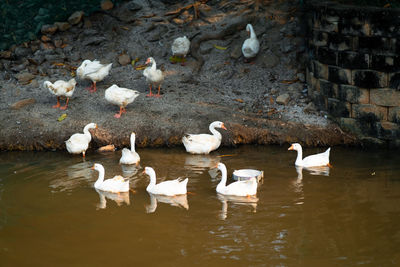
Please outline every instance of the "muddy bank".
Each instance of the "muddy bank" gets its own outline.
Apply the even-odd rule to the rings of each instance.
[[[24,50],[14,48],[1,59],[0,116],[0,150],[22,150],[65,149],[64,141],[73,133],[80,132],[87,123],[95,121],[100,127],[93,131],[92,149],[112,143],[118,147],[128,146],[130,132],[136,131],[138,147],[181,145],[181,138],[184,133],[207,133],[209,122],[220,120],[226,123],[229,131],[223,131],[223,145],[228,146],[243,144],[278,144],[297,142],[310,146],[343,144],[352,145],[360,143],[354,137],[345,133],[327,119],[326,114],[315,109],[308,98],[304,78],[302,60],[305,46],[301,33],[300,14],[293,11],[293,1],[261,4],[257,7],[250,3],[210,1],[197,7],[200,11],[197,15],[195,8],[184,9],[171,15],[165,15],[185,5],[171,5],[165,1],[128,1],[110,10],[96,13],[89,17],[83,17],[82,21],[65,31],[58,31],[38,41],[26,44]],[[45,80],[55,81],[59,79],[68,80],[84,59],[98,59],[105,63],[113,63],[110,75],[98,84],[98,92],[92,93],[84,89],[91,83],[78,80],[78,84],[67,110],[52,109],[57,99],[41,86]],[[166,76],[161,90],[162,98],[149,98],[145,96],[149,90],[141,70],[136,70],[130,61],[137,58],[142,64],[149,55],[153,57]],[[119,110],[104,99],[104,90],[113,84],[137,90],[142,94],[127,108],[127,112],[119,120],[112,116]],[[261,49],[253,65],[244,63],[241,54],[241,46],[247,35],[244,29],[247,22],[252,22],[261,44]],[[197,45],[188,57],[186,66],[169,62],[171,44],[175,37],[187,35]],[[238,31],[223,31],[231,25],[237,25]],[[63,114],[68,114],[63,121],[56,120]],[[214,34],[214,39],[206,39]],[[203,58],[204,64],[198,65]]]

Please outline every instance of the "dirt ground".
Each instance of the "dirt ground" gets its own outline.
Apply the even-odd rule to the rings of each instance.
[[[128,145],[130,132],[135,131],[139,147],[181,145],[181,138],[184,133],[206,133],[211,122],[217,120],[223,121],[229,130],[221,132],[223,136],[222,145],[229,146],[244,144],[279,144],[298,142],[306,146],[345,145],[359,144],[356,138],[344,132],[335,124],[329,121],[325,113],[315,109],[308,98],[304,77],[304,28],[301,22],[301,6],[293,1],[208,1],[195,7],[189,5],[194,1],[182,1],[178,4],[169,3],[174,1],[135,0],[124,2],[110,10],[95,13],[65,31],[58,31],[39,40],[11,49],[11,54],[0,57],[0,150],[22,150],[65,149],[65,142],[73,133],[81,132],[87,123],[96,122],[100,127],[92,132],[93,139],[90,148],[96,148],[109,144],[121,147]],[[97,59],[104,63],[113,63],[110,75],[98,84],[98,92],[92,93],[85,89],[91,82],[79,80],[67,111],[52,108],[57,98],[41,85],[44,81],[69,80],[84,59]],[[154,57],[158,67],[164,71],[165,80],[161,88],[162,98],[147,98],[148,86],[143,75],[143,70],[136,70],[130,61],[139,59],[135,66],[143,64],[148,56]],[[127,112],[119,119],[112,117],[119,109],[105,100],[103,91],[113,84],[136,90],[141,93],[137,99],[127,107]],[[240,47],[247,37],[245,26],[251,22],[262,46],[254,64],[244,63]],[[185,66],[170,63],[171,45],[174,39],[185,34],[192,42],[192,50]],[[287,102],[277,104],[278,97],[286,98]],[[56,120],[64,113],[68,116],[62,121]],[[202,57],[205,64],[199,65]]]

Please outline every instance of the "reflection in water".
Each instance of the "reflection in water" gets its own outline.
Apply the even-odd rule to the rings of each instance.
[[[121,166],[122,172],[122,176],[125,178],[130,178],[137,174],[140,168],[140,165],[136,166],[137,165],[128,165],[122,164]]]
[[[129,192],[113,193],[99,190],[95,189],[96,191],[99,195],[100,201],[97,205],[97,208],[100,209],[104,209],[106,208],[107,200],[106,201],[107,198],[116,202],[118,206],[120,206],[124,203],[127,203],[125,204],[130,205],[130,201]]]
[[[60,178],[56,178],[50,181],[49,187],[54,188],[53,192],[71,191],[76,188],[80,187],[84,183],[86,183],[92,179],[92,173],[90,169],[92,163],[84,161],[67,167],[66,169],[68,180],[65,176],[61,175]]]
[[[193,171],[196,173],[203,173],[203,171],[207,170],[216,166],[220,161],[220,157],[211,155],[192,155],[190,154],[186,156],[185,161],[185,165],[184,163],[185,168]]]
[[[303,179],[303,175],[302,173],[303,169],[309,171],[310,174],[313,175],[329,176],[330,168],[327,166],[310,167],[306,167],[296,166],[295,167],[298,174],[298,180],[302,180]]]
[[[224,221],[227,217],[228,209],[228,202],[230,202],[234,204],[243,205],[252,207],[252,212],[256,213],[257,203],[259,199],[255,196],[241,197],[243,196],[231,196],[227,195],[217,194],[218,199],[222,202],[222,207],[220,215],[220,219]]]
[[[166,196],[162,195],[156,195],[149,193],[150,197],[150,204],[146,206],[146,212],[149,213],[154,213],[157,207],[157,201],[164,203],[170,204],[172,206],[180,207],[186,209],[188,211],[189,207],[187,199],[187,195]]]

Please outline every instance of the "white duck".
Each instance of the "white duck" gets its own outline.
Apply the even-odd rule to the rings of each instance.
[[[181,59],[181,65],[184,65],[186,56],[188,54],[190,47],[190,40],[185,36],[183,37],[179,37],[175,39],[171,47],[173,57],[177,57]]]
[[[82,79],[89,79],[92,81],[92,85],[88,88],[87,89],[91,91],[89,92],[94,92],[97,90],[96,83],[103,80],[109,73],[110,69],[111,69],[112,63],[105,65],[107,64],[102,64],[97,60],[92,61],[90,60],[84,60],[80,66],[76,71],[78,76]]]
[[[218,163],[217,167],[221,172],[222,173],[222,177],[220,183],[217,185],[216,190],[219,193],[224,195],[241,196],[249,196],[256,195],[257,193],[257,182],[255,178],[252,178],[248,180],[240,181],[233,182],[228,185],[226,185],[227,179],[227,171],[226,166],[222,163]]]
[[[242,47],[242,52],[245,58],[245,60],[246,62],[251,59],[255,57],[259,51],[260,46],[256,35],[251,24],[247,24],[246,29],[250,36],[250,38],[246,39],[243,44]]]
[[[150,84],[150,93],[145,96],[150,96],[160,97],[160,86],[164,79],[164,76],[161,70],[157,69],[156,68],[156,63],[154,59],[155,58],[149,57],[146,62],[145,64],[152,64],[143,71],[143,75],[146,77],[146,81]],[[156,95],[152,94],[152,85],[157,86],[158,84],[158,92]]]
[[[218,121],[214,121],[209,125],[209,129],[212,134],[187,134],[183,136],[182,141],[184,145],[187,152],[194,154],[208,154],[212,151],[217,149],[221,145],[222,135],[214,128],[221,128],[227,130],[223,122]]]
[[[129,190],[129,180],[125,181],[125,179],[121,176],[116,176],[112,178],[105,180],[104,181],[104,176],[105,172],[104,168],[101,164],[95,163],[93,167],[91,169],[95,170],[99,172],[99,175],[97,180],[94,185],[95,188],[104,191],[115,193],[124,192],[128,192]]]
[[[123,148],[122,153],[122,155],[119,162],[121,164],[134,164],[138,165],[140,161],[140,157],[138,153],[135,150],[135,136],[136,136],[134,132],[132,132],[130,138],[131,149]]]
[[[153,168],[149,167],[145,167],[144,173],[145,173],[150,176],[150,182],[146,189],[148,192],[157,195],[165,195],[167,196],[182,195],[187,193],[187,188],[188,178],[182,180],[178,178],[178,179],[161,182],[157,184],[156,183],[156,174]]]
[[[57,96],[57,104],[52,107],[55,108],[59,108],[63,110],[67,109],[68,105],[69,99],[72,96],[75,89],[76,84],[76,80],[75,79],[71,79],[68,81],[59,80],[54,83],[49,82],[51,81],[46,81],[43,83],[44,87],[48,89],[51,93]],[[62,96],[66,97],[66,102],[65,106],[60,107],[60,97]]]
[[[295,163],[296,166],[308,167],[325,166],[331,166],[329,163],[330,148],[328,148],[325,152],[308,156],[303,159],[302,156],[302,148],[300,144],[296,143],[294,143],[287,149],[290,150],[296,150],[297,152],[297,157]]]
[[[122,113],[126,113],[126,111],[125,107],[136,99],[139,94],[139,92],[138,91],[125,88],[122,88],[114,84],[107,89],[106,88],[105,94],[105,98],[107,101],[120,107],[120,109],[119,113],[115,114],[114,117],[116,118],[120,118],[122,114]]]
[[[81,133],[76,133],[71,136],[67,141],[65,141],[68,152],[72,154],[78,154],[82,153],[83,157],[85,157],[85,151],[86,151],[91,140],[91,135],[88,129],[92,129],[97,128],[97,124],[93,123],[89,123],[84,127],[83,134]]]

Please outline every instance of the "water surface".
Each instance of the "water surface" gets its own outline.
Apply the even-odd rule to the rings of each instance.
[[[354,149],[332,148],[331,159],[334,169],[302,170],[294,168],[295,153],[279,146],[244,146],[237,149],[221,149],[209,156],[189,155],[182,148],[168,149],[137,149],[142,159],[139,168],[118,165],[120,151],[104,154],[88,152],[86,160],[63,152],[0,152],[0,266],[63,266],[67,265],[94,266],[142,264],[148,266],[189,266],[193,265],[224,266],[228,265],[243,266],[352,266],[356,265],[379,266],[400,266],[400,156],[393,151],[368,152]],[[265,179],[260,183],[257,198],[231,198],[219,196],[214,192],[220,176],[212,167],[221,161],[227,165],[229,176],[234,169],[253,168],[265,171]],[[150,180],[142,172],[145,165],[155,168],[158,181],[189,176],[188,195],[174,198],[151,196],[144,190]],[[97,192],[93,187],[98,173],[89,169],[96,162],[103,164],[106,170],[106,179],[121,173],[130,179],[132,192],[120,195]],[[306,149],[305,154],[322,152],[322,149]]]

